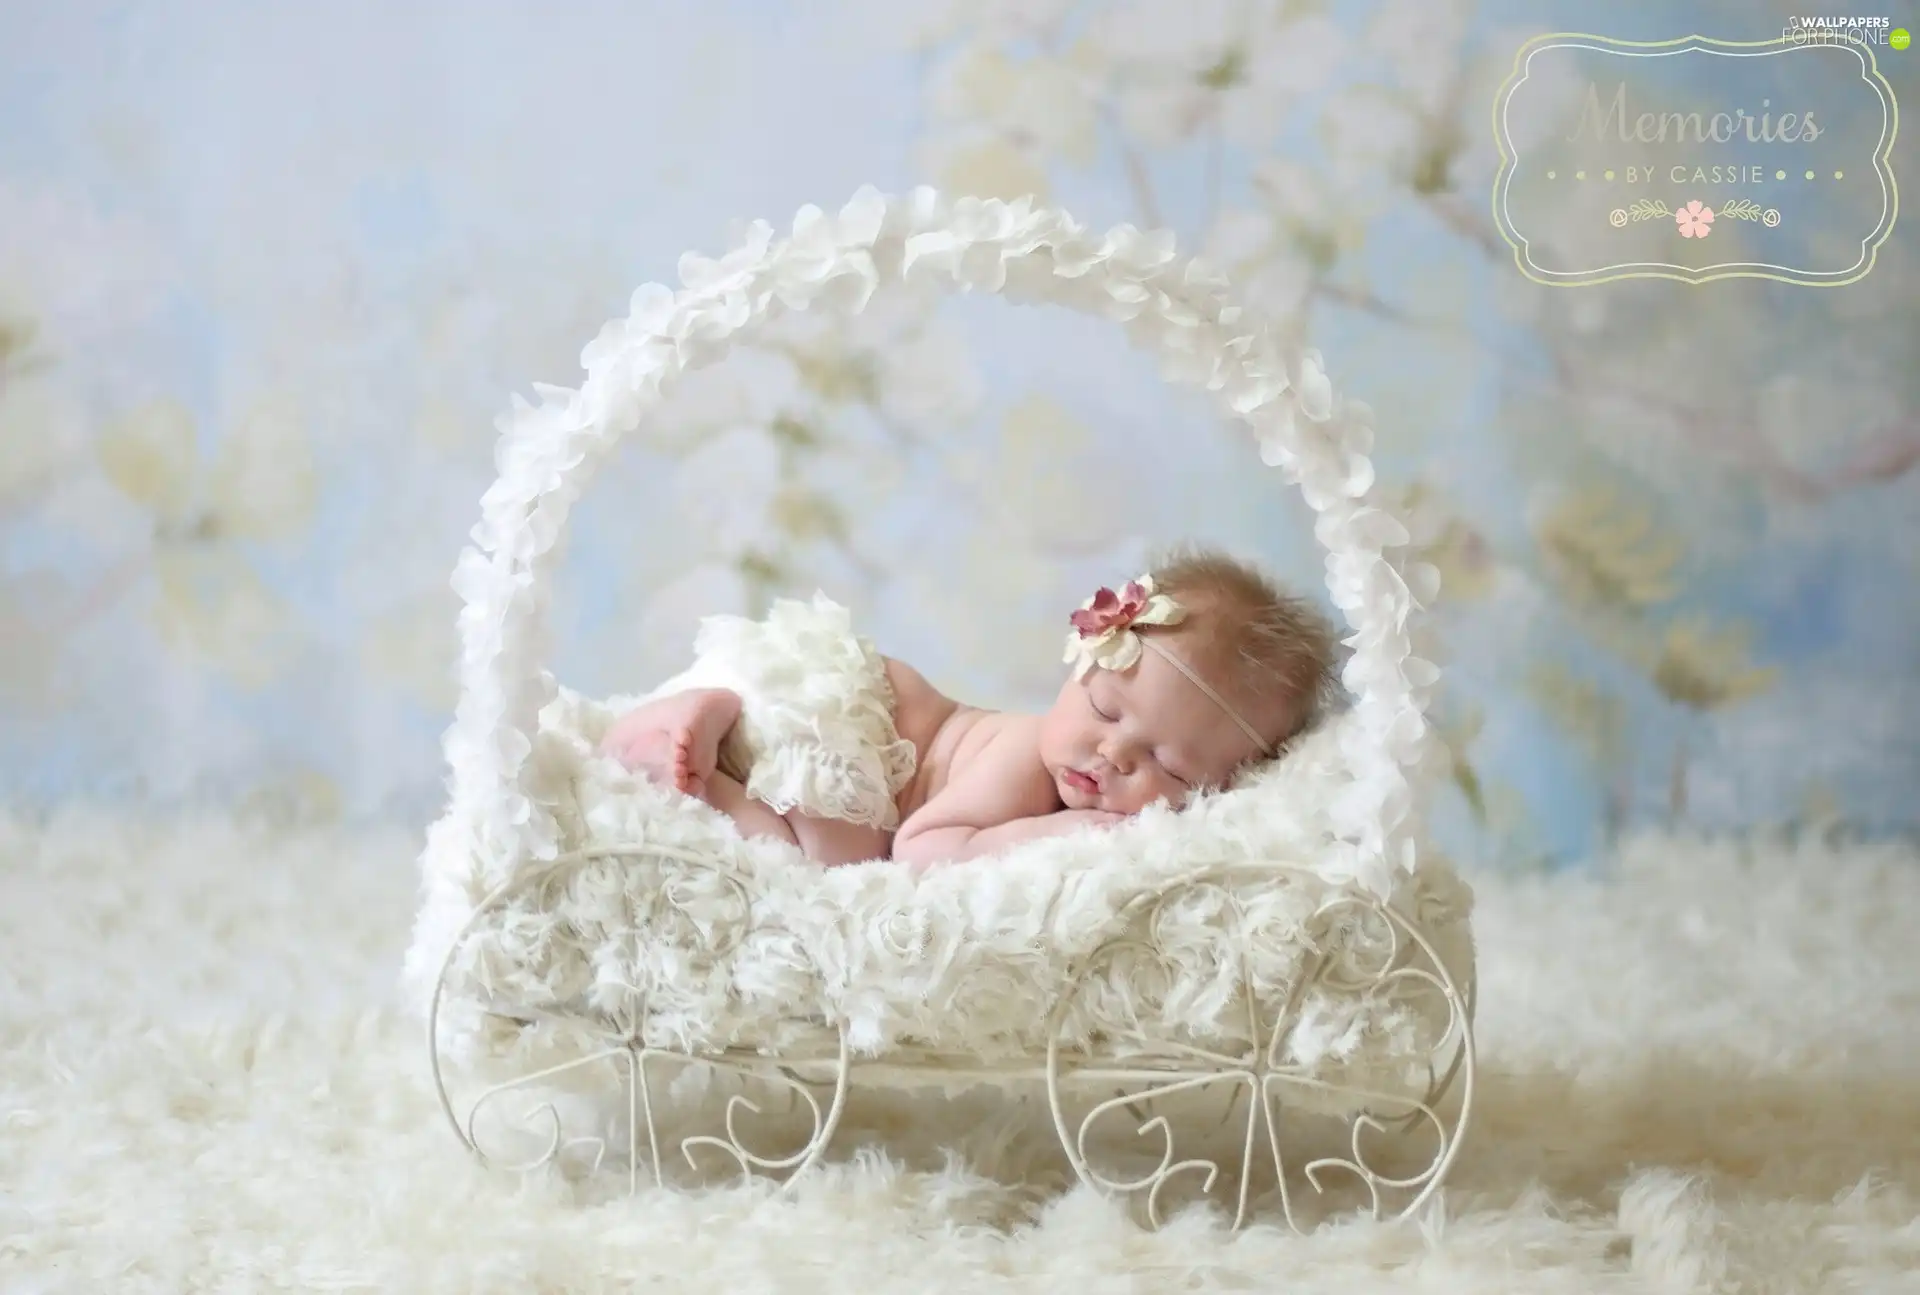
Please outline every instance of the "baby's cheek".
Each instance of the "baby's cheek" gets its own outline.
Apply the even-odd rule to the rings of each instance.
[[[1121,812],[1137,813],[1154,804],[1163,803],[1179,808],[1184,804],[1188,795],[1186,788],[1176,780],[1168,776],[1150,774],[1137,777],[1126,790],[1127,804]]]

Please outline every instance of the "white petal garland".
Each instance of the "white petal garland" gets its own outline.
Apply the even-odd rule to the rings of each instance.
[[[807,206],[784,240],[756,222],[739,247],[717,260],[689,255],[680,260],[681,290],[648,284],[633,295],[628,317],[609,323],[581,355],[587,377],[578,391],[541,387],[538,405],[519,400],[499,424],[498,471],[452,581],[461,599],[461,698],[444,746],[451,776],[451,805],[441,828],[477,861],[471,885],[477,889],[560,850],[555,794],[530,758],[538,713],[555,695],[555,682],[543,671],[545,606],[556,549],[573,504],[617,440],[635,427],[682,372],[720,360],[737,336],[790,309],[860,310],[885,281],[922,280],[1058,304],[1115,319],[1136,343],[1158,354],[1168,380],[1205,388],[1250,425],[1259,456],[1297,486],[1314,512],[1332,599],[1352,628],[1343,680],[1356,697],[1337,744],[1349,783],[1328,808],[1331,842],[1318,868],[1328,881],[1349,880],[1384,898],[1416,863],[1413,772],[1423,761],[1428,732],[1423,710],[1437,671],[1413,653],[1408,621],[1435,590],[1432,568],[1404,571],[1387,553],[1408,543],[1405,527],[1365,501],[1373,482],[1370,412],[1337,396],[1316,351],[1284,357],[1269,334],[1231,302],[1225,282],[1199,262],[1178,257],[1171,236],[1123,226],[1095,236],[1064,213],[1022,201],[947,200],[929,189],[894,198],[865,187],[835,215]]]

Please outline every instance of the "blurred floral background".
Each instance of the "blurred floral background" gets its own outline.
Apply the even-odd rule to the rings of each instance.
[[[739,221],[843,203],[861,185],[1045,198],[1090,224],[1166,225],[1233,274],[1253,304],[1323,352],[1336,383],[1377,408],[1381,477],[1442,575],[1448,681],[1439,719],[1459,761],[1436,829],[1456,853],[1514,869],[1579,863],[1631,830],[1793,827],[1884,835],[1920,824],[1920,440],[1914,240],[1898,227],[1870,277],[1843,289],[1637,280],[1559,291],[1524,280],[1491,220],[1492,101],[1527,36],[1596,22],[1591,3],[1445,0],[891,0],[508,4],[73,3],[0,8],[0,791],[29,807],[83,798],[221,802],[249,815],[426,817],[441,787],[437,740],[450,715],[454,601],[446,580],[492,474],[493,417],[532,381],[577,384],[579,350],[645,280],[673,281],[682,250],[723,251]],[[576,516],[558,610],[561,678],[592,692],[633,689],[681,663],[698,616],[821,587],[856,608],[876,640],[981,704],[1035,704],[1056,687],[1063,617],[1095,584],[1127,577],[1154,546],[1191,537],[1235,548],[1316,589],[1321,567],[1299,504],[1201,400],[1167,390],[1110,325],[1055,312],[897,294],[855,321],[797,320],[684,387],[611,468]],[[1733,2],[1610,6],[1606,35],[1773,37],[1789,10]],[[1920,54],[1880,51],[1883,72],[1910,93]]]

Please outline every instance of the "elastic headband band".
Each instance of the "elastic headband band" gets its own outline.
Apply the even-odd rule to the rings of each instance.
[[[1164,648],[1145,635],[1139,635],[1139,642],[1174,667],[1210,699],[1252,740],[1263,755],[1271,757],[1275,754],[1274,750],[1254,727],[1245,719],[1213,688],[1200,677],[1191,667],[1172,652]]]

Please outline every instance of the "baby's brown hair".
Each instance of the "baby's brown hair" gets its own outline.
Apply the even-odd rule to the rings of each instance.
[[[1272,739],[1275,749],[1317,721],[1338,692],[1336,634],[1331,622],[1307,600],[1288,593],[1257,568],[1216,549],[1186,545],[1163,554],[1150,567],[1156,591],[1170,596],[1188,611],[1181,629],[1192,639],[1193,666],[1230,696],[1259,714],[1281,711],[1282,728]]]

